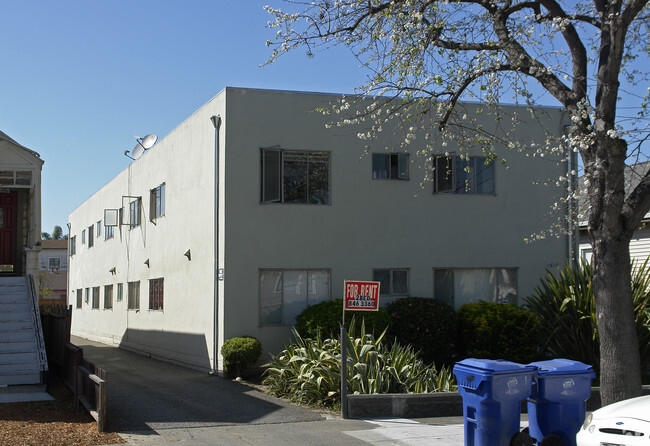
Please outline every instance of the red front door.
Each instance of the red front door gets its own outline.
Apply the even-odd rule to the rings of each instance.
[[[16,192],[0,192],[0,273],[14,273],[16,270],[16,249],[17,229],[16,224],[17,196]]]

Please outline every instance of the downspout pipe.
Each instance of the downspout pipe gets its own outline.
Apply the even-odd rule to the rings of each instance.
[[[213,341],[212,368],[209,373],[212,375],[218,375],[218,321],[219,297],[219,270],[220,268],[219,261],[219,196],[220,190],[219,185],[220,181],[219,174],[219,169],[220,165],[219,160],[219,136],[221,123],[221,119],[220,115],[212,115],[210,119],[214,128],[214,209],[214,260],[213,281],[214,293],[213,304],[214,308],[213,315]]]

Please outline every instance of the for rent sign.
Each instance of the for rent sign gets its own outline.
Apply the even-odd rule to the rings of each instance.
[[[349,310],[361,310],[378,311],[379,301],[380,282],[368,281],[350,281],[346,280],[344,283],[344,309]]]

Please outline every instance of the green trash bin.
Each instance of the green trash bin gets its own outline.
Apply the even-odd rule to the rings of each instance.
[[[464,445],[469,446],[509,446],[515,437],[519,435],[520,431],[521,403],[530,396],[533,377],[537,369],[533,366],[520,364],[503,360],[477,359],[470,358],[459,362],[455,365],[453,371],[457,379],[458,390],[463,400],[464,432]]]

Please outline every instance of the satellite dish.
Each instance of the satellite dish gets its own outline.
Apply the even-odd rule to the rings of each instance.
[[[156,143],[157,139],[157,135],[153,134],[149,134],[142,138],[138,136],[134,136],[137,142],[137,143],[133,150],[130,152],[132,156],[129,156],[129,151],[127,150],[124,151],[124,155],[134,160],[139,158],[144,152],[152,147]]]
[[[138,159],[145,151],[145,149],[139,142],[137,143],[132,151],[132,155],[133,159]]]
[[[138,141],[146,151],[147,150],[149,149],[156,143],[157,139],[157,135],[153,134],[148,134],[143,138]]]

